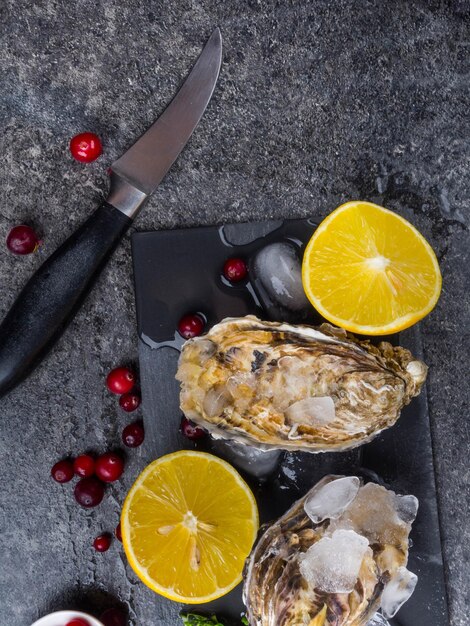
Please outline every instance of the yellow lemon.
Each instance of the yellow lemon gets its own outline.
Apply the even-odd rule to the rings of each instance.
[[[397,332],[414,324],[430,312],[437,302],[441,291],[441,274],[434,251],[416,228],[398,214],[372,203],[361,201],[351,201],[340,206],[324,219],[312,236],[305,251],[302,268],[302,281],[307,297],[320,314],[331,322],[353,332],[370,335],[380,335]]]
[[[161,457],[149,465],[138,478],[127,495],[121,517],[122,540],[128,561],[140,579],[154,591],[170,599],[187,604],[209,602],[227,593],[241,581],[244,563],[253,545],[258,528],[258,514],[256,502],[250,489],[235,469],[225,461],[207,453],[185,450]]]

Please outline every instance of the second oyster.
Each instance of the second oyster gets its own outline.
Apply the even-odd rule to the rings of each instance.
[[[417,511],[418,501],[414,496],[400,496],[374,483],[363,485],[358,477],[327,476],[316,485],[281,518],[266,529],[253,549],[245,567],[244,599],[250,626],[365,626],[379,608],[385,617],[392,617],[413,592],[418,578],[406,568],[408,557],[408,536]]]

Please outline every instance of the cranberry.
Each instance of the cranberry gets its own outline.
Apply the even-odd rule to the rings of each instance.
[[[141,402],[141,399],[139,395],[135,393],[124,393],[119,399],[119,404],[124,411],[128,412],[132,412],[138,408]]]
[[[109,372],[106,383],[109,391],[118,395],[126,394],[130,392],[134,386],[135,382],[135,375],[128,367],[118,367]]]
[[[54,465],[51,470],[51,475],[54,480],[60,483],[64,483],[68,482],[73,478],[74,474],[74,467],[72,461],[68,460],[61,460]]]
[[[85,508],[91,508],[97,506],[102,500],[104,496],[104,486],[96,477],[88,477],[80,480],[75,486],[74,493],[75,498],[78,503]]]
[[[223,273],[226,279],[232,282],[238,282],[244,279],[247,275],[248,271],[246,263],[243,259],[234,257],[227,259],[223,267]]]
[[[81,618],[75,618],[68,622],[67,622],[66,626],[90,626],[89,622],[88,621]]]
[[[123,542],[122,541],[121,522],[119,522],[115,529],[114,534],[117,539],[121,542]]]
[[[198,336],[203,332],[205,325],[205,321],[202,316],[196,313],[197,314],[187,314],[183,316],[180,320],[178,324],[178,332],[183,338],[188,339]]]
[[[104,482],[113,482],[119,479],[123,472],[124,468],[124,462],[120,456],[114,453],[110,452],[101,455],[96,461],[95,466],[95,474]]]
[[[105,533],[95,538],[93,545],[94,549],[99,552],[106,552],[109,548],[111,544],[111,537],[109,533]]]
[[[100,617],[100,621],[106,626],[127,626],[127,616],[121,611],[118,609],[112,608],[105,611]]]
[[[97,159],[102,154],[102,146],[100,138],[96,134],[89,132],[84,132],[73,137],[70,141],[70,152],[75,159],[81,162],[91,162]]]
[[[201,438],[205,436],[206,432],[205,430],[183,416],[181,422],[181,431],[183,435],[192,440],[196,440]]]
[[[83,478],[93,476],[95,467],[95,461],[90,455],[84,454],[79,456],[75,459],[73,464],[74,468],[75,474]]]
[[[35,252],[41,243],[35,232],[30,226],[24,225],[20,225],[11,229],[7,237],[6,243],[8,248],[12,253],[20,255],[26,255]]]
[[[143,443],[145,435],[144,429],[142,421],[138,421],[128,425],[123,429],[122,436],[123,443],[128,447],[134,448],[139,446]]]

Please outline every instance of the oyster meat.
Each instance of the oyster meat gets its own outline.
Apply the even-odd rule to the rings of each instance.
[[[403,406],[418,394],[426,377],[427,367],[404,349],[383,341],[377,346],[356,339],[342,330],[325,323],[317,329],[307,326],[262,321],[253,316],[229,318],[216,325],[204,336],[189,340],[183,345],[176,378],[181,382],[180,405],[186,416],[205,428],[216,438],[230,439],[266,450],[275,448],[316,451],[342,450],[363,444],[396,422]]]
[[[413,592],[418,578],[406,568],[408,557],[408,536],[419,504],[415,496],[401,496],[374,483],[363,484],[358,477],[326,476],[315,486],[282,517],[266,529],[253,549],[246,563],[243,594],[250,626],[365,626],[380,608],[385,618],[392,617]]]

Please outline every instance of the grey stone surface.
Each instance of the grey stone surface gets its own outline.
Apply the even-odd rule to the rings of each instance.
[[[468,69],[469,4],[465,1],[417,0],[389,2],[340,0],[284,1],[231,0],[129,1],[4,0],[0,6],[1,51],[0,64],[0,238],[16,223],[36,223],[45,241],[38,254],[16,258],[0,245],[0,314],[4,314],[29,275],[91,211],[106,188],[106,167],[164,108],[215,24],[221,27],[225,45],[222,72],[214,98],[190,144],[134,226],[142,230],[255,219],[305,216],[327,212],[348,198],[366,198],[386,204],[411,220],[430,240],[440,259],[444,281],[443,295],[435,311],[422,324],[426,359],[431,367],[428,383],[452,626],[468,625],[469,554],[468,373],[469,284]],[[93,292],[52,354],[22,386],[0,401],[0,457],[2,476],[0,519],[0,624],[7,626],[26,626],[47,611],[77,605],[99,608],[115,604],[115,596],[128,606],[133,626],[161,624],[151,592],[135,581],[117,544],[105,555],[94,554],[90,542],[100,530],[115,527],[123,495],[147,459],[145,447],[131,452],[123,482],[110,488],[104,504],[91,513],[74,506],[71,487],[52,484],[48,471],[56,459],[88,449],[101,450],[118,445],[121,427],[129,420],[103,386],[106,373],[113,365],[134,360],[137,355],[129,239],[124,240]],[[104,138],[104,156],[87,167],[71,160],[67,148],[70,136],[84,130],[93,130]]]

